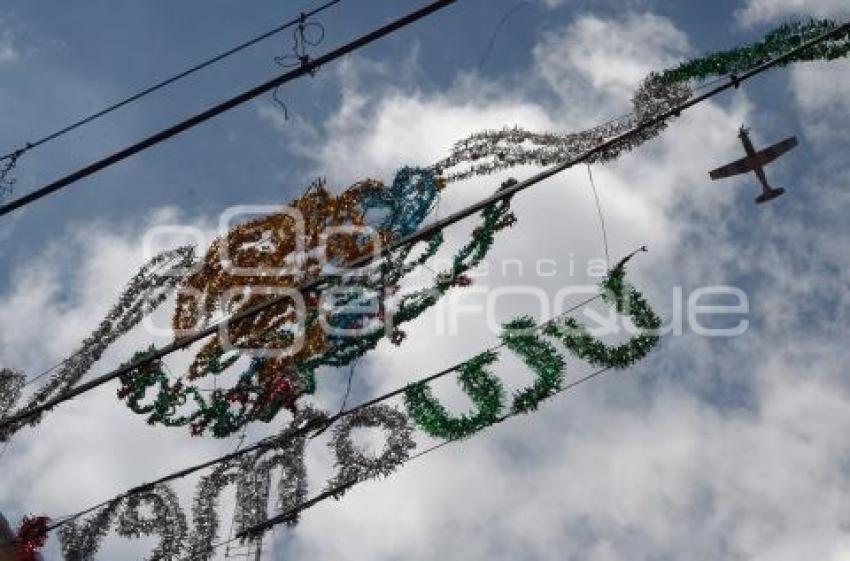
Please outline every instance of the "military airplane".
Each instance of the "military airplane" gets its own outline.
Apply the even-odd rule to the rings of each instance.
[[[747,155],[743,158],[709,172],[710,179],[715,180],[745,173],[754,172],[761,183],[764,192],[755,199],[755,203],[763,203],[771,200],[781,195],[786,191],[782,188],[773,188],[767,182],[764,172],[763,167],[781,155],[798,145],[796,137],[790,137],[760,151],[756,151],[749,137],[749,130],[742,125],[738,134]]]

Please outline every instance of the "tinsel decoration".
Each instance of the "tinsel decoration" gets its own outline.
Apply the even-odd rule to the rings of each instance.
[[[518,355],[523,361],[536,374],[536,380],[532,386],[515,392],[511,409],[512,413],[525,413],[535,410],[539,403],[555,394],[561,389],[564,378],[565,361],[552,344],[540,338],[535,321],[530,317],[524,316],[511,321],[505,324],[501,339],[506,347]]]
[[[466,362],[458,368],[458,379],[463,390],[469,397],[475,407],[475,412],[453,416],[447,410],[434,396],[431,387],[424,383],[412,384],[405,392],[404,400],[408,414],[417,426],[432,436],[452,440],[465,438],[496,422],[504,408],[504,389],[500,380],[485,369],[498,360],[498,353],[487,351]]]
[[[45,516],[25,516],[15,538],[15,561],[37,561],[37,555],[46,542],[47,536],[47,527],[49,522],[49,518]]]
[[[72,521],[61,526],[59,531],[61,547],[65,561],[93,561],[102,542],[117,518],[116,532],[123,537],[134,539],[143,536],[156,535],[161,537],[160,544],[145,561],[177,561],[180,557],[187,533],[186,520],[176,495],[167,485],[157,485],[151,489],[113,500],[84,522]],[[148,519],[143,519],[138,510],[143,504],[151,508],[152,516]]]
[[[26,405],[18,409],[14,414],[38,406],[57,394],[67,391],[77,384],[100,358],[105,350],[118,339],[133,328],[146,316],[162,304],[182,279],[175,271],[192,266],[194,259],[194,248],[186,246],[162,252],[147,262],[130,281],[118,301],[96,329],[82,343],[80,348],[62,363],[58,370],[28,401]],[[11,415],[8,403],[16,401],[20,392],[13,391],[17,384],[8,377],[0,377],[0,414]],[[6,440],[26,424],[34,426],[41,420],[42,412],[18,423],[7,425],[0,433],[0,441]]]
[[[440,185],[436,177],[425,170],[402,168],[389,188],[372,178],[358,183],[334,198],[321,183],[314,184],[304,195],[291,203],[285,211],[268,215],[235,227],[225,237],[216,239],[208,250],[200,270],[188,278],[184,289],[179,293],[177,307],[172,322],[176,330],[190,330],[220,311],[230,315],[263,302],[269,296],[256,288],[296,289],[300,285],[321,276],[329,264],[340,265],[373,253],[389,242],[416,229],[438,199]],[[283,302],[229,328],[229,338],[233,344],[254,349],[279,349],[288,347],[282,335],[268,336],[299,320],[290,302]],[[276,370],[321,351],[327,345],[325,333],[318,321],[308,327],[302,350],[291,360],[270,360],[259,374],[274,378]],[[197,355],[189,370],[188,379],[197,379],[210,372],[210,360],[221,356],[223,342],[215,336]],[[243,295],[232,299],[222,311],[221,304],[224,296],[234,290]],[[307,303],[307,311],[318,310],[319,298]],[[345,227],[356,227],[356,231],[344,232]]]
[[[749,45],[700,57],[664,71],[652,73],[642,82],[632,99],[632,114],[584,131],[573,133],[536,133],[516,127],[485,131],[474,134],[456,143],[449,156],[433,165],[434,173],[443,174],[449,183],[475,176],[489,174],[521,165],[551,166],[572,160],[598,144],[627,132],[643,122],[669,111],[689,98],[694,81],[739,73],[780,55],[808,41],[837,28],[840,24],[830,20],[812,20],[808,22],[787,23],[766,34],[763,39]],[[781,65],[807,61],[826,61],[846,57],[850,54],[850,33],[846,32],[786,59]],[[664,122],[647,129],[588,158],[585,163],[604,163],[636,148],[656,136],[667,126]]]
[[[449,156],[435,164],[432,168],[444,174],[448,182],[460,181],[476,176],[490,174],[522,165],[551,166],[575,159],[590,149],[630,130],[686,101],[692,92],[685,84],[663,84],[657,75],[650,75],[637,90],[632,101],[633,113],[629,115],[584,131],[573,133],[536,133],[517,127],[483,131],[472,135],[456,143]],[[662,122],[605,149],[587,159],[586,163],[602,163],[614,160],[624,153],[631,151],[661,133],[666,125]]]
[[[2,419],[16,402],[20,398],[21,392],[25,384],[26,378],[24,374],[8,369],[0,369],[0,419]]]
[[[515,223],[507,202],[499,201],[482,210],[482,222],[474,231],[471,239],[453,257],[451,268],[436,275],[432,286],[395,297],[402,279],[433,257],[442,245],[443,237],[439,233],[429,241],[404,247],[392,252],[381,263],[358,278],[340,278],[336,288],[356,287],[358,291],[345,302],[349,309],[377,302],[378,314],[326,311],[318,309],[319,295],[307,307],[307,317],[302,319],[306,342],[300,352],[285,358],[254,357],[246,370],[237,376],[232,386],[204,394],[194,381],[206,374],[219,375],[232,365],[239,355],[227,356],[222,348],[208,345],[201,351],[185,377],[173,383],[160,362],[155,361],[121,376],[122,385],[118,394],[135,413],[146,415],[149,423],[171,426],[191,426],[194,435],[208,432],[217,437],[228,436],[252,421],[270,422],[283,407],[295,411],[295,402],[302,395],[312,393],[315,387],[314,372],[321,366],[346,366],[374,348],[388,334],[395,343],[400,343],[398,326],[417,318],[451,288],[463,284],[464,274],[479,264],[493,245],[495,233]],[[388,229],[387,239],[409,234],[430,207],[430,192],[435,196],[440,183],[430,175],[404,168],[387,195],[373,184],[352,187],[364,201],[365,209],[391,209],[381,214],[381,227]],[[298,323],[285,309],[277,309],[250,322],[257,329],[246,330],[240,344],[257,347],[273,343],[265,329],[273,334],[286,332]],[[357,335],[336,335],[323,327],[322,323],[343,329],[357,329]],[[348,218],[353,214],[364,220],[369,213],[355,214],[356,206],[352,202],[343,215]],[[284,222],[274,224],[276,231],[288,232]],[[304,196],[313,196],[321,190],[317,185]],[[144,357],[148,350],[134,355],[134,360]],[[322,209],[318,215],[337,215]],[[178,309],[195,309],[188,303]],[[246,277],[233,277],[240,282],[246,282]],[[216,242],[210,252],[225,242]],[[352,259],[356,254],[349,253],[344,260]],[[311,205],[302,209],[306,217]],[[155,393],[152,400],[148,394],[152,388]],[[345,193],[336,198],[347,200]]]
[[[413,429],[406,416],[395,408],[385,405],[378,405],[355,411],[334,427],[329,445],[335,454],[338,473],[327,483],[327,489],[332,489],[354,481],[358,482],[379,477],[386,477],[407,460],[416,445],[412,437]],[[359,427],[382,428],[388,433],[383,451],[377,456],[367,455],[355,445],[350,436],[352,430]],[[340,491],[335,498],[340,498],[345,491]]]
[[[121,504],[121,499],[116,499],[100,509],[86,521],[73,521],[63,524],[59,530],[59,536],[63,558],[67,561],[93,561],[95,556],[108,532]]]
[[[222,490],[229,485],[236,484],[240,481],[243,469],[249,469],[251,464],[249,458],[241,458],[228,461],[217,465],[212,472],[201,479],[197,487],[192,507],[193,530],[189,539],[189,555],[191,559],[205,560],[210,559],[214,552],[212,545],[218,533],[219,524],[218,503]],[[254,508],[252,502],[254,498],[243,494],[242,499],[247,508]]]
[[[777,57],[811,40],[837,29],[841,24],[827,19],[813,20],[806,22],[789,22],[767,33],[762,40],[748,45],[704,56],[681,64],[662,73],[661,81],[666,84],[683,82],[717,76],[737,74]],[[784,66],[798,62],[827,61],[845,57],[850,53],[850,31],[846,31],[830,39],[785,59],[777,65]]]
[[[281,432],[276,443],[244,457],[220,464],[209,474],[201,479],[196,489],[192,507],[193,529],[189,538],[190,558],[200,561],[211,559],[214,553],[213,545],[217,538],[221,521],[218,512],[218,500],[223,489],[229,485],[236,485],[236,504],[233,521],[236,534],[267,520],[271,481],[271,470],[281,467],[280,479],[278,485],[278,508],[287,511],[305,500],[307,493],[307,478],[304,454],[306,436],[295,437],[291,436],[308,424],[321,424],[328,416],[324,413],[305,406],[293,419],[289,426]],[[289,523],[294,525],[299,520],[295,516]]]
[[[187,533],[187,522],[176,495],[172,489],[164,485],[157,485],[154,489],[129,496],[123,502],[123,509],[119,512],[116,531],[119,536],[131,539],[137,539],[143,536],[160,536],[160,542],[147,561],[174,561],[179,560]],[[140,507],[147,507],[151,513],[150,518],[144,518],[139,511]]]
[[[271,480],[271,471],[276,468],[282,468],[278,485],[277,509],[282,512],[287,512],[305,501],[307,497],[307,475],[304,455],[307,436],[294,436],[296,432],[308,424],[320,424],[328,419],[327,415],[310,407],[305,407],[300,410],[288,428],[280,434],[280,445],[255,455],[250,469],[243,472],[237,491],[237,513],[234,520],[237,534],[267,520]],[[296,514],[285,523],[291,526],[296,525],[300,517]]]
[[[661,326],[661,321],[640,293],[625,281],[625,262],[621,263],[613,269],[601,284],[603,298],[615,306],[618,313],[627,315],[639,332],[620,345],[607,345],[590,334],[586,327],[570,316],[547,325],[543,330],[547,335],[558,338],[571,353],[597,367],[625,368],[644,358],[657,344],[659,340],[658,330]]]
[[[541,333],[561,341],[571,354],[596,366],[603,367],[625,368],[644,358],[659,341],[658,331],[662,322],[638,291],[625,282],[625,265],[634,253],[617,264],[600,284],[600,292],[604,300],[613,305],[618,313],[627,315],[640,331],[623,344],[610,347],[591,335],[585,326],[570,317],[546,323]],[[499,356],[496,351],[487,351],[460,365],[457,369],[461,386],[476,407],[476,413],[452,416],[436,398],[427,384],[419,383],[409,386],[404,395],[405,406],[413,422],[430,436],[451,440],[466,438],[501,419],[504,406],[504,394],[500,380],[485,369],[496,362]],[[501,339],[506,347],[517,354],[535,374],[537,379],[531,387],[516,392],[511,407],[511,414],[525,413],[535,410],[542,401],[559,392],[562,387],[566,361],[552,344],[540,337],[534,321],[528,317],[520,317],[504,324]]]

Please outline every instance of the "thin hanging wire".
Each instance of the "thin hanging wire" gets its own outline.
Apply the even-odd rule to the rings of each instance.
[[[610,271],[610,260],[608,239],[606,226],[597,189],[595,183],[592,172],[591,165],[587,163],[587,170],[590,183],[595,202],[600,224],[602,238],[606,262],[606,268]]]
[[[274,57],[274,62],[283,68],[304,67],[310,63],[311,59],[308,48],[320,46],[325,37],[325,28],[321,23],[309,21],[309,14],[301,13],[298,24],[293,30],[291,53]],[[284,114],[284,120],[288,120],[289,114],[288,107],[278,94],[282,84],[273,89],[272,97],[275,102],[282,110]],[[310,70],[309,74],[314,77],[318,69],[314,68]]]
[[[479,71],[482,70],[492,54],[495,46],[496,39],[502,28],[517,12],[526,7],[532,5],[532,2],[528,0],[524,0],[517,3],[504,14],[492,32],[487,47],[480,60],[477,67]]]

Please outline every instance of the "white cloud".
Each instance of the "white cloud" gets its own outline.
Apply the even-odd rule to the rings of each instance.
[[[850,12],[846,1],[842,0],[748,0],[746,4],[737,14],[738,20],[747,25],[779,21],[791,16],[835,17],[839,18],[846,17]]]
[[[15,43],[15,35],[1,16],[0,19],[0,65],[12,63],[19,61],[21,55]]]
[[[822,144],[837,142],[848,139],[847,128],[850,123],[850,70],[850,60],[819,62],[793,68],[791,73],[792,81],[792,90],[797,104],[801,111],[803,123],[807,130],[808,136]]]
[[[565,109],[572,115],[584,115],[586,123],[594,123],[599,111],[622,111],[631,97],[640,81],[651,71],[666,67],[683,56],[688,48],[687,37],[668,19],[647,13],[631,13],[618,20],[608,20],[590,15],[579,18],[567,28],[547,33],[534,49],[537,72],[563,100]]]

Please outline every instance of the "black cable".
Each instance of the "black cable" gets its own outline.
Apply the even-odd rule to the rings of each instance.
[[[308,18],[321,12],[340,2],[342,0],[332,0],[311,11],[236,46],[162,81],[71,124],[32,143],[27,143],[25,147],[1,156],[0,161],[7,160],[15,160],[25,153],[110,113],[214,64],[287,29],[300,24],[304,18]]]
[[[171,138],[284,84],[311,73],[326,64],[361,48],[458,1],[459,0],[436,0],[430,4],[354,40],[324,55],[310,60],[303,65],[218,104],[198,114],[150,136],[130,146],[1,206],[0,217],[8,214],[15,210],[53,193]]]
[[[850,29],[850,24],[845,24],[793,49],[744,73],[739,77],[685,102],[589,149],[572,159],[540,172],[525,180],[500,189],[492,195],[428,225],[381,248],[379,252],[366,255],[344,264],[342,268],[357,269],[383,258],[399,248],[428,239],[435,233],[484,209],[493,203],[509,199],[519,192],[527,189],[579,163],[583,163],[594,155],[624,141],[648,128],[656,125],[734,86],[773,67],[795,54],[829,38]],[[169,344],[148,353],[143,357],[119,367],[110,372],[83,384],[38,406],[6,418],[0,424],[0,430],[52,408],[79,395],[130,372],[144,365],[168,355],[235,323],[285,301],[290,296],[278,296],[241,311],[232,316],[200,330],[192,335],[180,338]],[[321,288],[329,280],[321,277],[297,287],[302,293]],[[440,8],[433,4],[424,10],[433,11]],[[456,0],[445,0],[437,4],[446,4]],[[415,13],[405,19],[416,18]]]

